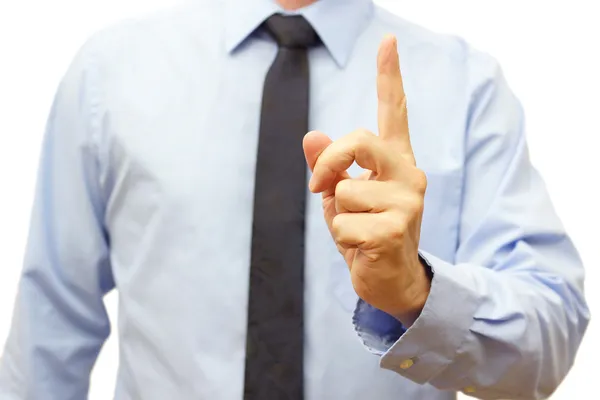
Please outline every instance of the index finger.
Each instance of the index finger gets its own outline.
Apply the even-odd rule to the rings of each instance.
[[[383,40],[380,45],[377,61],[377,83],[378,105],[378,116],[379,136],[395,148],[412,163],[415,163],[412,147],[410,142],[408,122],[407,105],[400,68],[399,58],[397,48],[397,41],[395,37],[391,35],[387,35]]]

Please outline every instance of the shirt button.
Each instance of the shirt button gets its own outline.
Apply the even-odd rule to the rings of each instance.
[[[471,386],[467,386],[469,387],[466,387],[462,390],[466,393],[475,393],[476,391],[475,387]]]
[[[406,359],[400,363],[400,368],[404,370],[405,370],[413,366],[414,364],[414,363],[413,359]]]

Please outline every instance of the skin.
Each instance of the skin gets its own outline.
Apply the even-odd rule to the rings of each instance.
[[[284,9],[289,10],[294,10],[302,8],[316,2],[318,0],[278,0],[278,2]]]
[[[425,173],[417,167],[409,136],[407,108],[395,37],[387,35],[380,44],[377,62],[378,122],[379,136],[361,128],[334,142],[322,132],[312,131],[305,136],[303,146],[307,162],[313,173],[308,186],[312,192],[322,194],[324,216],[331,234],[350,269],[353,286],[359,297],[369,304],[397,318],[406,326],[411,326],[422,310],[429,293],[431,283],[418,256],[419,242],[425,192],[427,185]],[[358,178],[351,178],[346,171],[355,162],[369,172]]]

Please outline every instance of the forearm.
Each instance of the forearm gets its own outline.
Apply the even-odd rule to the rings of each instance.
[[[81,288],[68,290],[63,287],[64,282],[59,283],[56,277],[46,272],[50,268],[46,265],[40,268],[32,266],[21,278],[11,331],[0,364],[0,393],[4,390],[8,399],[83,399],[87,396],[90,373],[101,347],[111,330],[98,293],[98,302],[92,302],[76,293]]]

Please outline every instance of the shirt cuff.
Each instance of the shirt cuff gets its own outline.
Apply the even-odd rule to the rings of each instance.
[[[355,310],[353,321],[358,336],[369,351],[381,357],[380,362],[381,367],[395,372],[417,383],[423,384],[432,380],[452,362],[463,341],[467,338],[479,300],[472,288],[476,285],[468,270],[448,263],[422,251],[421,257],[431,268],[433,275],[430,293],[421,314],[410,328],[405,328],[398,320],[360,300]]]

